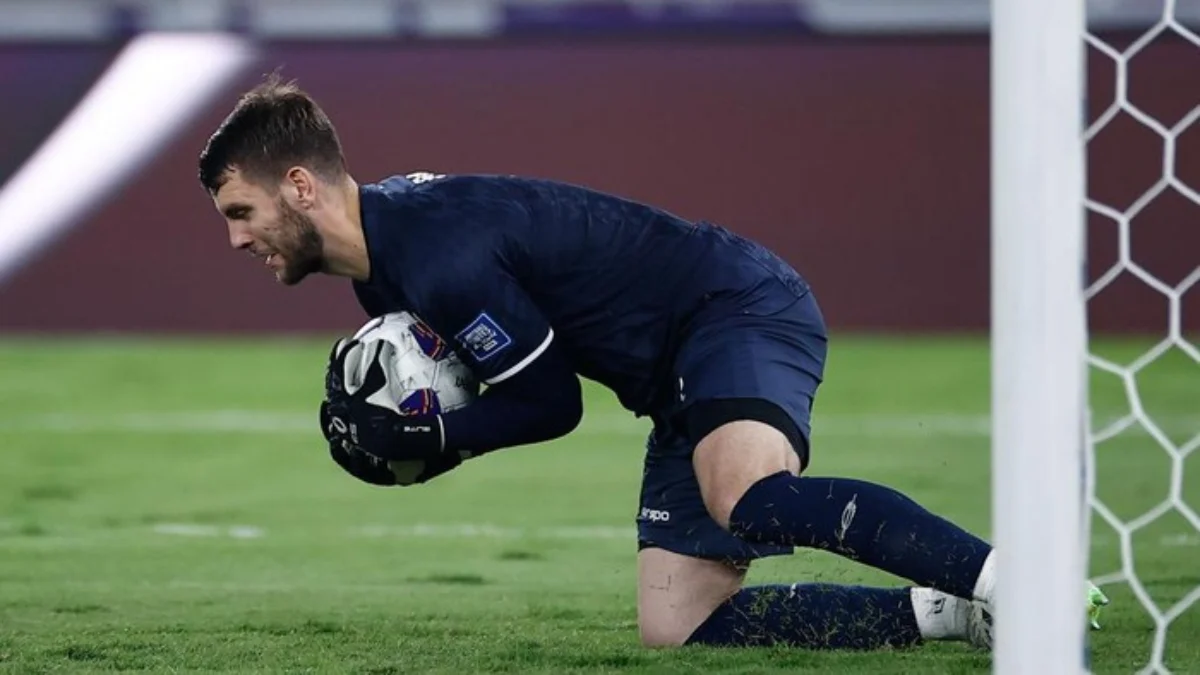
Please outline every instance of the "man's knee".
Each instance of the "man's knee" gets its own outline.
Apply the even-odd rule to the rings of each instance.
[[[645,647],[652,648],[660,648],[679,647],[685,645],[692,632],[683,629],[678,625],[668,621],[658,621],[657,623],[639,616],[639,632],[641,644]]]
[[[706,508],[714,520],[728,530],[732,512],[744,494],[758,481],[783,471],[798,475],[802,469],[800,457],[785,434],[769,424],[754,420],[741,420],[727,423],[711,431],[698,442],[693,457],[694,468]]]
[[[698,559],[655,548],[641,550],[638,556],[638,624],[641,643],[647,647],[658,648],[682,646],[719,605],[739,590],[748,566]]]
[[[728,530],[731,512],[746,491],[759,480],[782,471],[797,475],[806,467],[808,455],[807,439],[793,418],[780,406],[766,399],[753,398],[701,400],[685,411],[685,424],[689,438],[695,445],[693,464],[706,508],[716,522]]]

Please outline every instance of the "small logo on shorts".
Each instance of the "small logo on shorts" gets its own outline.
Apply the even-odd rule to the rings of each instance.
[[[669,522],[670,518],[670,511],[651,509],[643,506],[640,511],[639,520],[654,522]]]

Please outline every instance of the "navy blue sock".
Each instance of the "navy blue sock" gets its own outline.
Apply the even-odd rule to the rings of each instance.
[[[788,646],[810,649],[866,650],[888,647],[900,648],[920,644],[921,637],[912,606],[909,588],[887,589],[812,583],[808,584],[759,586],[744,588],[716,609],[690,636],[686,644],[721,646]]]
[[[913,500],[888,487],[854,479],[797,477],[783,471],[760,480],[746,492],[731,513],[730,531],[746,540],[781,545],[824,549],[912,581],[917,585],[933,588],[958,597],[971,598],[977,578],[992,547],[988,543],[918,505]]]

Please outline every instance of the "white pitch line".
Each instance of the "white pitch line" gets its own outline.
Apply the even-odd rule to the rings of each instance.
[[[460,539],[545,539],[562,540],[585,539],[623,539],[636,536],[636,527],[607,525],[573,526],[514,527],[483,523],[461,523],[445,524],[416,523],[407,525],[387,525],[375,524],[349,528],[342,533],[351,538],[435,538]],[[264,527],[243,525],[230,526],[184,523],[164,523],[153,526],[151,531],[156,534],[186,537],[221,537],[243,539],[256,539],[266,537],[268,532]],[[1157,545],[1164,548],[1183,548],[1200,547],[1200,533],[1191,534],[1181,533],[1159,537]],[[1119,540],[1116,536],[1102,535],[1093,538],[1092,547],[1109,548],[1119,545]]]
[[[151,530],[156,534],[190,537],[226,537],[236,539],[255,539],[264,537],[266,532],[262,527],[239,525],[229,526],[222,526],[202,524],[172,523],[156,524]]]
[[[275,434],[316,434],[316,415],[308,412],[236,410],[198,410],[171,412],[128,412],[108,414],[55,413],[20,417],[0,417],[0,432],[26,432],[72,434],[105,433],[149,434],[203,434],[216,433]],[[912,414],[819,414],[814,417],[814,437],[897,437],[914,438],[935,436],[976,438],[990,436],[991,424],[989,415],[949,413],[916,413]],[[650,427],[649,421],[618,413],[601,413],[586,416],[576,434],[646,434]],[[1168,433],[1192,436],[1200,434],[1200,415],[1190,416],[1157,417],[1158,424]],[[1144,428],[1136,424],[1126,434],[1146,434]],[[1095,429],[1102,429],[1109,422],[1098,419]]]
[[[415,523],[406,525],[374,524],[345,528],[332,533],[334,538],[387,540],[422,539],[515,541],[633,541],[636,537],[636,527],[632,522],[626,525],[543,526],[520,527],[481,523]],[[179,539],[261,541],[271,538],[271,531],[263,526],[239,524],[179,523],[160,523],[144,529],[120,529],[112,531],[93,529],[71,532],[58,532],[52,524],[46,534],[22,535],[11,521],[0,521],[0,549],[48,549],[55,550],[110,546],[117,542],[130,542],[132,538],[151,536]],[[1191,549],[1200,547],[1200,533],[1178,533],[1159,537],[1150,548],[1167,549]],[[1106,533],[1093,536],[1091,543],[1092,550],[1111,550],[1121,545],[1118,537]],[[1098,584],[1119,581],[1119,575],[1104,575],[1093,581]],[[1135,545],[1135,555],[1144,554],[1149,541]],[[302,532],[289,529],[287,537],[303,536]],[[323,532],[313,536],[328,540],[330,533]]]
[[[264,434],[315,433],[318,429],[315,415],[285,412],[223,410],[162,412],[135,412],[104,414],[55,413],[17,418],[0,418],[0,430],[57,433],[99,433],[103,432],[130,433],[254,433]]]
[[[419,523],[408,525],[370,525],[347,529],[344,534],[349,537],[360,538],[440,538],[463,539],[547,539],[559,540],[580,539],[624,539],[636,536],[636,528],[632,526],[559,526],[529,528],[500,526],[489,524],[426,524]],[[268,531],[264,527],[243,525],[234,526],[188,523],[161,523],[150,528],[153,534],[193,538],[215,538],[258,539],[266,536]]]
[[[637,531],[635,526],[569,526],[526,528],[497,526],[486,524],[416,524],[405,526],[393,526],[375,525],[356,528],[350,532],[354,535],[372,538],[412,537],[449,538],[546,539],[562,540],[573,539],[630,539],[636,537]]]

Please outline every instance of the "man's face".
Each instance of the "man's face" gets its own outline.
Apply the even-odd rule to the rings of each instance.
[[[321,271],[323,264],[323,241],[312,219],[288,203],[283,192],[273,196],[261,187],[246,180],[235,170],[213,198],[217,208],[227,221],[231,246],[248,252],[261,260],[275,275],[278,281],[286,285],[295,285],[310,274]]]

